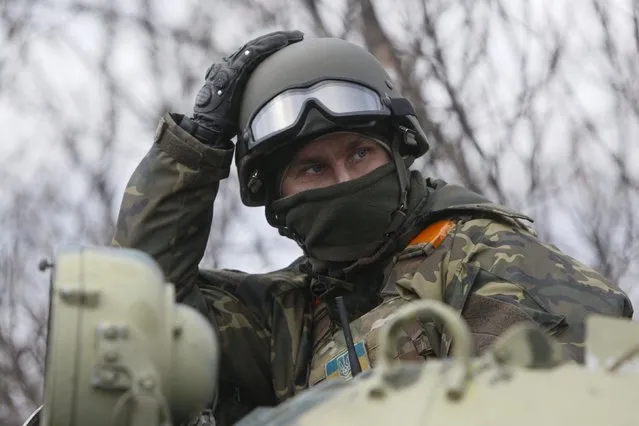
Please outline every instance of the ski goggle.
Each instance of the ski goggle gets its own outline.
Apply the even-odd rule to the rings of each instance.
[[[382,103],[379,95],[374,90],[356,83],[336,80],[324,80],[309,87],[290,89],[276,96],[265,104],[255,115],[250,122],[251,137],[248,143],[248,148],[251,149],[268,139],[296,127],[311,100],[333,118],[348,117],[366,117],[389,116],[392,111]]]

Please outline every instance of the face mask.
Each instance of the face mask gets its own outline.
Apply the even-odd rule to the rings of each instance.
[[[328,187],[306,191],[273,202],[271,207],[279,222],[301,239],[308,255],[312,258],[330,262],[351,261],[372,255],[384,242],[397,223],[398,218],[393,215],[399,208],[401,192],[395,164],[389,163],[374,170],[363,177]]]

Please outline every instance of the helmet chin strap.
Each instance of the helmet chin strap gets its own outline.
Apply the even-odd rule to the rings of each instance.
[[[385,234],[388,236],[392,235],[403,223],[405,221],[407,209],[407,202],[409,186],[409,175],[407,161],[409,164],[413,161],[412,157],[404,158],[401,156],[400,149],[408,133],[404,132],[396,134],[391,144],[391,151],[392,161],[394,162],[397,175],[399,181],[400,193],[400,198],[398,202],[398,208],[393,214],[387,230]]]
[[[415,144],[415,138],[412,130],[404,127],[399,127],[391,144],[391,159],[394,163],[399,184],[400,192],[397,209],[392,214],[390,222],[385,233],[387,237],[386,241],[370,256],[356,260],[349,265],[342,268],[342,275],[346,275],[362,267],[378,260],[399,238],[398,231],[406,221],[408,214],[408,194],[410,186],[409,172],[408,168],[414,160],[413,155],[402,156],[400,150],[403,146],[410,146]],[[303,237],[286,228],[279,217],[275,214],[270,206],[279,192],[270,184],[266,191],[266,198],[265,215],[270,225],[276,227],[281,235],[294,240],[302,250],[306,257],[311,258],[305,246]]]

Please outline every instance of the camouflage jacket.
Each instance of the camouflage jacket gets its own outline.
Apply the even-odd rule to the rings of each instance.
[[[335,354],[341,339],[325,313],[324,303],[314,304],[309,289],[309,277],[301,270],[302,258],[283,270],[262,274],[252,274],[231,270],[200,270],[198,266],[207,244],[218,182],[229,175],[233,147],[217,148],[203,145],[178,126],[169,114],[160,122],[154,143],[133,174],[124,193],[113,245],[136,248],[153,256],[176,288],[178,300],[196,307],[216,326],[222,347],[221,378],[223,404],[251,408],[258,405],[275,405],[325,377],[328,347]],[[414,298],[436,298],[458,309],[469,323],[479,352],[510,325],[522,321],[535,321],[565,343],[573,357],[580,358],[584,317],[591,311],[614,316],[632,316],[632,307],[626,295],[599,274],[553,247],[539,241],[532,230],[523,224],[524,216],[488,202],[475,194],[453,185],[441,185],[432,194],[433,221],[446,218],[454,225],[439,244],[424,243],[411,245],[395,257],[381,286],[383,304],[352,324],[356,337],[367,340],[370,358],[374,360],[374,333],[383,318],[400,304]],[[409,351],[398,350],[398,356],[410,352],[419,357],[445,355],[451,348],[446,332],[428,324],[418,324],[406,332]],[[237,417],[246,412],[241,410],[228,418]]]

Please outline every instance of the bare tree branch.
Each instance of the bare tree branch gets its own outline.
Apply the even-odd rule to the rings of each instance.
[[[17,425],[41,400],[47,308],[47,279],[34,271],[38,256],[54,254],[61,245],[82,243],[103,244],[110,236],[120,192],[130,171],[151,143],[158,117],[168,111],[187,113],[208,63],[237,48],[228,41],[227,31],[261,32],[300,25],[307,35],[335,36],[363,43],[388,69],[400,91],[411,101],[432,145],[429,156],[418,163],[424,173],[456,183],[532,215],[543,238],[582,258],[631,291],[639,278],[639,219],[639,175],[634,166],[639,160],[636,144],[639,128],[639,2],[626,0],[615,7],[601,0],[585,2],[560,1],[555,9],[529,0],[424,1],[418,0],[390,3],[379,0],[347,0],[343,2],[262,0],[175,3],[167,15],[164,4],[153,0],[118,2],[7,0],[0,9],[0,106],[9,143],[0,150],[0,178],[11,191],[0,194],[0,222],[7,225],[0,240],[0,405],[0,424]],[[277,257],[282,240],[263,222],[252,223],[239,201],[235,174],[220,186],[204,266],[224,267],[230,257],[257,259],[250,267],[265,269],[291,260]],[[248,241],[237,239],[237,228],[250,237]]]

